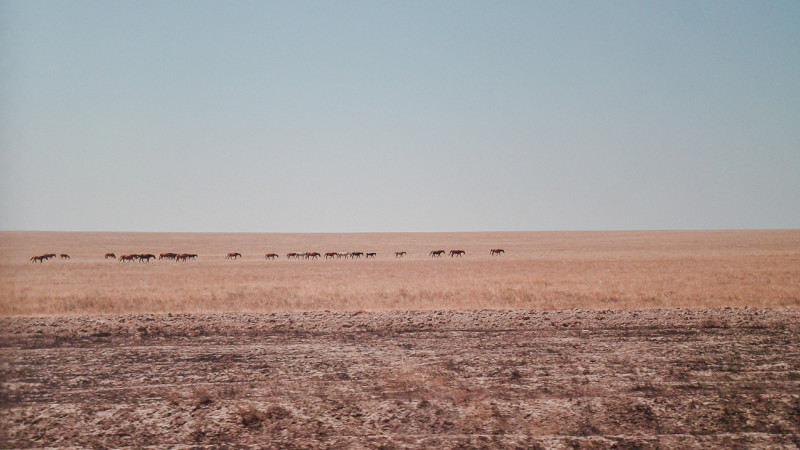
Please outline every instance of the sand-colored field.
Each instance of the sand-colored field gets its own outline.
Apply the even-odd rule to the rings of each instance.
[[[799,309],[718,309],[615,311],[529,311],[323,312],[256,314],[189,314],[0,318],[0,448],[382,448],[458,449],[477,448],[573,449],[797,448],[800,443],[800,313]]]
[[[130,233],[0,232],[0,316],[164,312],[266,312],[331,310],[370,311],[393,310],[533,309],[609,309],[695,307],[800,307],[800,230],[763,231],[516,232],[455,233],[292,234]],[[105,253],[198,253],[198,260],[181,263],[162,261],[125,263],[103,258]],[[378,253],[374,260],[286,260],[285,253],[298,251],[335,252],[361,251]],[[429,251],[463,249],[468,253],[462,258],[429,258]],[[41,264],[29,263],[30,257],[46,253],[69,254],[70,260],[52,259]],[[224,259],[227,252],[241,252],[245,258],[234,261]],[[506,253],[495,258],[488,255],[491,248],[504,248]],[[283,255],[278,260],[268,261],[263,258],[268,251]],[[394,258],[395,251],[407,251],[405,259]]]

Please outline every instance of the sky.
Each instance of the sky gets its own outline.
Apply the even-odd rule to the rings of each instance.
[[[235,232],[383,232],[800,228],[800,1],[615,1],[348,1],[82,1],[0,0],[0,230]]]

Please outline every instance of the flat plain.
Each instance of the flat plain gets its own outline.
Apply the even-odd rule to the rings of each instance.
[[[347,234],[338,235],[248,234],[0,233],[0,447],[154,447],[494,448],[798,448],[800,434],[800,230],[774,231]],[[102,257],[106,253],[197,252],[197,261],[120,262]],[[286,260],[286,252],[377,252],[376,259]],[[430,250],[465,249],[464,258],[430,258]],[[70,258],[31,263],[29,257],[46,253],[68,253]],[[227,252],[242,252],[244,259],[225,260]],[[283,255],[278,261],[263,259],[268,251]],[[490,248],[505,248],[502,256],[489,256]],[[405,259],[394,258],[394,251],[407,251]]]
[[[281,234],[105,233],[0,233],[0,316],[55,314],[97,314],[193,312],[259,312],[508,309],[611,309],[693,307],[800,307],[800,230],[768,231],[555,232],[478,233]],[[103,257],[107,253],[197,253],[196,261],[121,262]],[[355,252],[377,252],[376,259],[286,260],[288,252]],[[69,253],[71,259],[30,263],[32,255]],[[468,253],[463,257],[430,258],[429,251],[463,249]],[[242,260],[224,259],[228,252],[243,253]],[[504,248],[504,255],[488,255],[491,248]],[[266,261],[265,253],[281,254],[278,260]],[[403,259],[393,257],[398,250],[408,252]]]

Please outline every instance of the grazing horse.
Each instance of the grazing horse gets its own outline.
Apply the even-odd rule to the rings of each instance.
[[[451,258],[455,256],[461,257],[463,255],[467,253],[463,250],[452,250],[448,253]]]
[[[432,257],[441,257],[445,252],[445,250],[434,250],[436,251],[432,251],[428,254]]]
[[[43,262],[46,258],[43,256],[35,256],[31,258],[30,257],[30,262],[34,263],[38,262],[39,263],[43,263]]]
[[[121,255],[119,259],[120,262],[126,262],[136,260],[134,259],[138,258],[138,255],[134,254],[123,254],[125,255]]]
[[[240,253],[236,252],[232,252],[227,254],[226,259],[231,259],[235,260],[240,257],[242,257],[242,255]]]
[[[67,254],[60,254],[60,259],[71,259],[69,255]]]
[[[395,257],[398,258],[403,258],[406,254],[406,252],[405,251],[401,251],[399,252],[395,252]]]
[[[373,259],[375,258],[376,254],[375,252],[369,252],[371,253],[366,253],[366,257],[364,258],[368,259],[372,258]]]
[[[322,255],[320,253],[316,252],[311,252],[306,255],[306,259],[320,259],[318,258]]]
[[[270,260],[277,258],[279,258],[279,255],[274,253],[268,253],[265,255],[265,259]]]
[[[502,249],[491,249],[490,251],[490,255],[493,256],[498,256],[502,253],[504,253],[504,250]]]
[[[351,252],[350,254],[350,258],[353,259],[361,259],[359,258],[365,254],[362,252]]]
[[[116,255],[113,253],[106,253],[104,257],[106,259],[113,258],[111,259],[116,259]]]
[[[175,258],[179,255],[175,253],[161,253],[158,258],[159,260],[166,259],[177,259]]]
[[[326,260],[330,258],[331,259],[336,257],[337,255],[337,253],[335,252],[326,252],[325,254],[325,258]]]
[[[137,256],[140,262],[144,261],[148,263],[149,263],[150,259],[155,259],[156,257],[155,255],[151,254],[141,254]]]

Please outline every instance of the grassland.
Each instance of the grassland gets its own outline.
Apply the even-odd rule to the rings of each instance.
[[[0,232],[0,316],[154,313],[258,312],[517,309],[616,309],[741,306],[768,308],[800,306],[800,230],[771,230],[763,231],[695,231],[316,234],[107,233]],[[284,254],[295,251],[361,251],[378,253],[375,260],[264,260],[265,252]],[[123,263],[102,258],[105,254],[182,252],[199,254],[198,261],[177,262]],[[432,249],[466,249],[466,257],[433,259],[427,255]],[[46,253],[68,253],[72,259],[30,263],[29,257]],[[224,259],[228,252],[242,252],[245,258],[234,261]],[[505,248],[503,256],[489,257],[490,248]],[[394,258],[394,251],[408,251],[405,259]]]
[[[65,447],[134,448],[148,447],[408,448],[798,448],[800,436],[800,230],[765,231],[345,234],[260,234],[0,233],[0,448]],[[375,260],[264,260],[264,253],[376,251]],[[198,253],[196,261],[121,262],[103,257],[105,253]],[[465,249],[465,257],[432,259],[427,254],[434,249]],[[72,259],[30,263],[31,255],[68,253]],[[243,252],[243,260],[226,260],[227,252]],[[490,257],[490,248],[505,248],[503,256]],[[395,259],[394,251],[407,251],[405,259]]]

